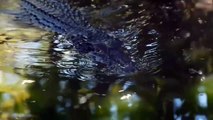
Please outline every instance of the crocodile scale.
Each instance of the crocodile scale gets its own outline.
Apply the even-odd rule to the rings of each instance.
[[[124,46],[132,41],[125,41],[118,37],[113,36],[109,33],[105,31],[100,28],[96,28],[89,24],[89,22],[77,8],[71,7],[69,3],[65,0],[21,0],[20,7],[21,8],[20,13],[16,15],[17,19],[25,23],[32,24],[32,25],[64,36],[67,40],[71,41],[74,47],[78,52],[82,54],[86,54],[91,56],[90,58],[94,61],[99,62],[106,65],[106,68],[113,69],[113,66],[119,67],[123,73],[132,73],[140,71],[153,72],[154,69],[159,66],[160,62],[158,51],[158,45],[157,41],[146,45],[147,48],[140,60],[135,59],[129,54],[128,49],[124,47]],[[131,48],[132,47],[130,43]]]

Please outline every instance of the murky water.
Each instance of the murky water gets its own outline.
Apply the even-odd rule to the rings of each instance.
[[[120,2],[116,1],[108,5],[106,1],[101,2],[97,1],[90,2],[80,1],[75,2],[75,5],[84,6],[82,11],[86,11],[90,13],[88,17],[95,26],[100,26],[114,35],[124,39],[131,45],[137,45],[142,48],[136,52],[139,54],[132,54],[137,50],[130,48],[128,52],[134,57],[137,62],[141,60],[144,43],[140,41],[147,41],[155,39],[159,39],[161,46],[163,65],[158,69],[153,69],[155,74],[148,75],[141,72],[130,75],[117,75],[109,74],[86,56],[80,54],[70,45],[69,41],[63,40],[63,36],[55,36],[51,33],[15,22],[12,15],[0,13],[0,116],[0,120],[13,120],[17,119],[22,120],[26,119],[41,120],[142,120],[213,120],[213,81],[212,73],[213,69],[212,52],[213,24],[212,20],[213,16],[211,11],[195,10],[194,5],[195,1],[180,1],[172,2],[164,1],[160,2],[154,1],[127,1]],[[9,9],[15,11],[17,4],[15,0],[2,0],[0,3],[1,10]],[[89,4],[94,4],[95,8],[91,9]],[[115,73],[119,73],[119,69],[113,69]],[[133,33],[128,32],[134,29]]]

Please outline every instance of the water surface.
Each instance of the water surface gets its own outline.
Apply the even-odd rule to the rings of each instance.
[[[136,1],[114,2],[108,5],[105,1],[101,2],[97,1],[93,3],[80,1],[74,4],[83,7],[82,10],[91,13],[88,16],[94,26],[100,26],[104,29],[124,38],[132,41],[134,45],[139,41],[159,39],[163,53],[162,56],[165,61],[159,70],[156,74],[146,75],[141,72],[122,77],[117,75],[112,75],[106,74],[99,69],[95,63],[83,55],[74,50],[67,41],[59,41],[60,36],[55,36],[51,33],[15,22],[13,16],[6,14],[0,14],[0,85],[0,119],[5,120],[17,119],[50,120],[107,120],[139,120],[143,119],[152,120],[192,120],[209,120],[213,119],[213,104],[212,73],[213,69],[212,52],[213,25],[212,20],[213,17],[211,12],[203,12],[202,10],[192,11],[194,3],[192,1],[182,2],[184,1],[169,2],[161,0],[163,2],[149,1]],[[16,7],[18,5],[14,2],[2,0],[0,6],[2,10],[8,9],[12,10],[17,8],[11,7],[11,2]],[[128,32],[124,32],[123,29],[135,30],[133,35],[128,36]],[[137,59],[139,60],[143,49],[138,49]],[[159,31],[158,35],[148,34],[153,31]],[[97,8],[90,9],[90,3]],[[122,9],[117,10],[115,6],[120,6]],[[143,47],[143,41],[138,45]]]

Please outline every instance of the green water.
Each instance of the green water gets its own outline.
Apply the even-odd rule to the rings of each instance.
[[[0,109],[0,120],[93,120],[182,120],[178,118],[185,120],[213,120],[213,77],[212,38],[212,21],[213,16],[211,12],[199,12],[189,14],[199,14],[199,19],[193,19],[188,21],[193,24],[195,20],[199,20],[206,23],[205,29],[201,32],[199,26],[192,26],[192,31],[196,33],[191,39],[199,37],[199,41],[194,41],[190,43],[190,49],[183,49],[185,57],[192,59],[184,66],[194,66],[190,69],[191,77],[183,71],[177,71],[174,75],[162,76],[146,76],[141,73],[123,78],[118,78],[117,76],[97,75],[92,67],[91,61],[86,60],[75,51],[64,51],[52,45],[53,37],[51,33],[15,22],[13,16],[5,14],[0,14]],[[94,16],[94,24],[101,24],[104,28],[108,29],[110,25],[120,27],[111,22],[113,19],[115,23],[121,20],[121,26],[124,20],[119,17],[114,15],[118,12],[112,12],[110,16],[109,15],[98,17]],[[2,0],[0,3],[1,10],[9,9],[10,10],[17,10],[17,1],[13,0]],[[108,11],[107,6],[102,5],[100,1],[94,1],[98,7],[99,3],[101,7],[96,9],[92,14],[99,15],[99,13]],[[176,47],[183,42],[174,40],[167,45],[171,47],[171,52],[175,53]],[[113,2],[112,8],[117,5],[124,4],[121,2]],[[194,16],[186,15],[184,19],[192,18]],[[171,32],[166,28],[165,35]],[[152,8],[152,4],[145,2],[148,5]],[[140,21],[135,23],[139,25]],[[186,14],[188,9],[185,9]],[[175,66],[173,71],[176,71]]]

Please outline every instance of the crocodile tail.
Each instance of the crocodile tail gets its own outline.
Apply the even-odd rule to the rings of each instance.
[[[85,32],[85,28],[89,28],[90,26],[81,13],[81,12],[76,9],[70,7],[70,6],[66,0],[21,0],[21,2],[20,6],[21,12],[17,15],[16,16],[17,19],[29,24],[54,32],[59,33],[65,34],[70,33],[70,34],[77,33],[87,33]]]

